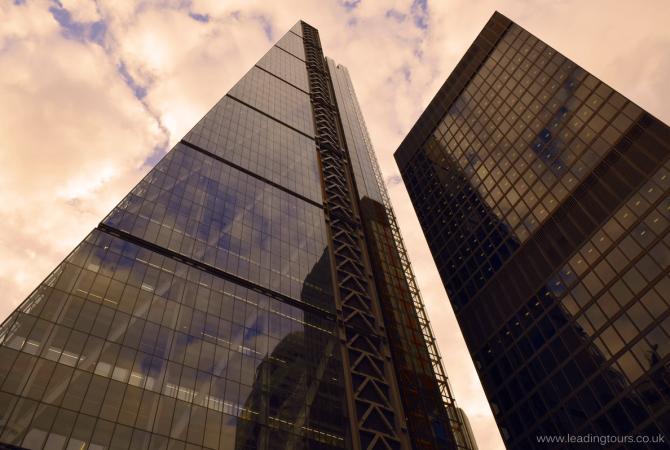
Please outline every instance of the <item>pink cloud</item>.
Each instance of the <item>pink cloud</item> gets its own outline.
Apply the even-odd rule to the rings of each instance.
[[[267,33],[276,40],[300,18],[319,29],[326,55],[349,68],[385,179],[397,181],[398,173],[392,154],[496,8],[664,121],[670,121],[670,94],[664,84],[670,63],[670,30],[665,23],[670,6],[653,2],[619,3],[600,1],[588,2],[462,1],[436,2],[412,8],[413,1],[395,0],[384,2],[312,2],[286,1],[274,4],[254,0],[235,5],[213,0],[145,2],[91,1],[82,0],[62,2],[72,21],[89,27],[98,22],[104,31],[96,40],[84,31],[74,40],[49,10],[54,4],[43,0],[12,3],[2,0],[3,23],[0,29],[0,109],[0,133],[3,137],[0,153],[0,290],[4,293],[0,314],[6,317],[148,171],[147,161],[178,141],[272,45]],[[404,186],[390,182],[390,191],[458,402],[470,417],[480,448],[500,449],[504,447]]]

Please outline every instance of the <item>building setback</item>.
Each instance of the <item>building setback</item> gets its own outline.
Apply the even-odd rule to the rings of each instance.
[[[657,439],[659,434],[670,435],[670,373],[665,365],[670,351],[668,304],[670,297],[668,224],[670,219],[670,128],[500,13],[495,13],[394,154],[507,448],[511,449],[550,448],[555,445],[538,441],[544,436],[635,436]],[[616,442],[607,448],[633,448]]]
[[[468,449],[452,395],[366,129],[347,69],[323,56],[317,29],[299,21],[195,126],[0,327],[0,439],[2,443],[32,449],[269,449]]]
[[[464,410],[458,407],[457,411],[460,423],[462,424],[462,428],[464,436],[469,447],[473,450],[479,450],[475,437],[468,418]]]

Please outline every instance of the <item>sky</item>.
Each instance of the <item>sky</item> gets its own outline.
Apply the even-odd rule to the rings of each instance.
[[[480,449],[503,450],[503,444],[450,305],[403,184],[392,154],[496,9],[666,123],[670,122],[670,92],[667,88],[667,75],[670,71],[670,2],[653,1],[545,0],[387,0],[383,1],[291,0],[233,2],[217,0],[0,0],[0,219],[0,320],[4,319],[99,222],[176,142],[244,75],[297,20],[302,19],[319,30],[325,54],[348,68],[396,211],[459,406],[468,414]]]

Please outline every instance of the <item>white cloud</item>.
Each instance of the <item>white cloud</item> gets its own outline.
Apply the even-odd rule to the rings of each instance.
[[[266,31],[276,40],[300,18],[318,28],[326,54],[349,68],[386,180],[399,176],[392,154],[496,8],[664,120],[670,121],[670,94],[664,86],[670,59],[670,30],[665,23],[670,6],[656,2],[552,1],[446,1],[427,4],[426,30],[417,26],[417,9],[411,0],[363,1],[348,12],[342,1],[222,2],[213,0],[173,1],[60,0],[78,29],[64,30],[49,9],[58,7],[46,0],[29,0],[21,4],[0,0],[0,136],[0,280],[0,289],[4,294],[0,315],[7,315],[149,170],[144,163],[159,148],[174,144],[271,46]],[[391,193],[459,404],[468,413],[481,448],[500,449],[504,448],[403,184],[392,186]],[[104,29],[93,40],[93,23],[102,20]]]
[[[95,1],[91,0],[59,0],[63,8],[71,13],[73,21],[77,22],[86,23],[96,22],[100,20],[100,16],[97,9]]]
[[[22,300],[65,254],[70,251],[113,206],[146,169],[141,167],[156,145],[165,139],[158,127],[156,119],[148,115],[118,73],[117,68],[100,46],[64,38],[46,3],[34,2],[10,9],[9,27],[2,27],[3,56],[0,65],[0,95],[3,99],[0,129],[3,139],[0,145],[0,200],[3,205],[0,215],[2,238],[0,245],[0,280],[4,295],[2,310],[5,315]],[[34,260],[26,258],[26,249],[38,255]]]

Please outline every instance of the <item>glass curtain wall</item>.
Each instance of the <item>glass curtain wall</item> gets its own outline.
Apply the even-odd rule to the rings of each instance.
[[[651,439],[670,432],[667,356],[670,351],[667,318],[670,298],[670,236],[667,231],[670,219],[670,129],[593,75],[505,17],[496,12],[395,154],[404,180],[502,434],[508,448],[548,448],[537,440],[541,436],[593,435],[645,436]]]

